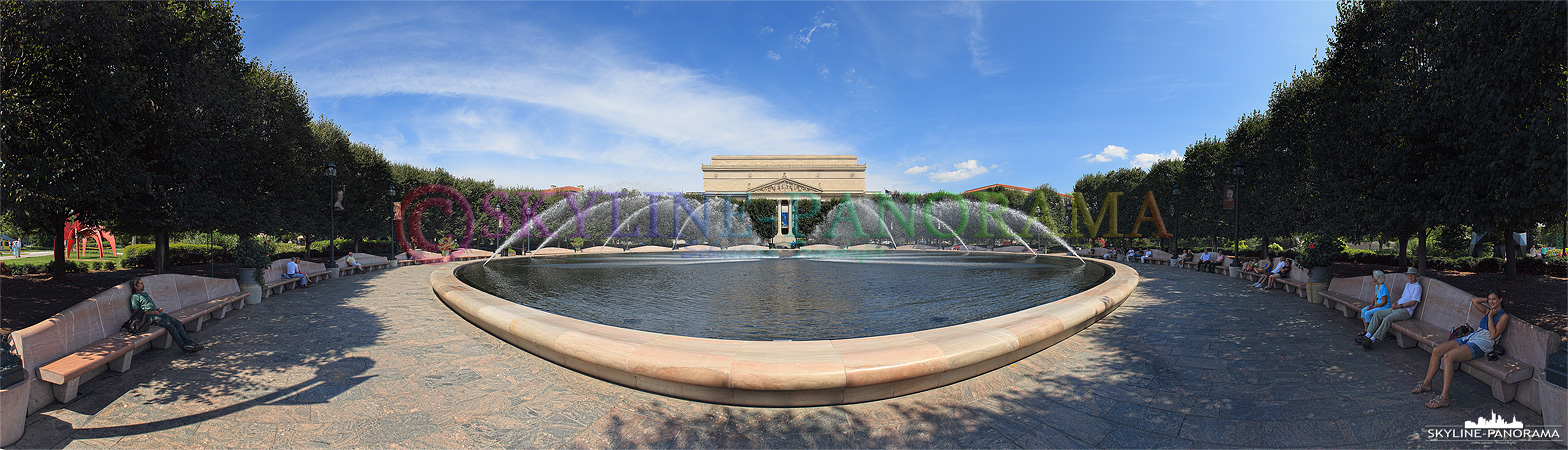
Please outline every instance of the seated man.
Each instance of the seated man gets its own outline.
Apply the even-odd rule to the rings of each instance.
[[[1109,260],[1114,260],[1116,252],[1114,248],[1107,248],[1107,251],[1103,258]]]
[[[203,349],[202,345],[189,336],[180,321],[164,312],[162,308],[158,308],[149,294],[145,292],[145,283],[138,277],[131,282],[132,293],[130,300],[130,308],[136,313],[145,314],[150,317],[150,322],[165,329],[177,345],[186,353],[194,353]]]
[[[1140,258],[1140,262],[1144,263],[1148,263],[1148,258],[1153,256],[1154,248],[1147,248],[1144,252]]]
[[[297,257],[293,257],[286,265],[284,277],[287,278],[296,278],[300,279],[299,283],[300,287],[308,287],[308,280],[302,272],[300,271],[298,262],[301,260]]]
[[[344,262],[346,267],[352,269],[356,273],[361,273],[366,272],[362,264],[356,261],[351,253],[344,258]]]
[[[1282,276],[1287,276],[1292,267],[1293,263],[1289,258],[1283,258],[1275,265],[1274,269],[1264,276],[1255,286],[1261,287],[1265,290],[1269,290],[1274,288],[1274,284],[1277,279]]]
[[[1422,292],[1422,287],[1419,283],[1419,272],[1413,267],[1406,271],[1407,283],[1401,296],[1390,309],[1381,310],[1373,313],[1367,325],[1365,334],[1356,338],[1357,342],[1367,349],[1371,349],[1377,340],[1386,339],[1387,330],[1392,322],[1407,319],[1413,316],[1414,310],[1421,300]]]
[[[1202,271],[1207,271],[1213,264],[1211,261],[1211,252],[1207,249],[1200,254],[1196,265],[1196,269]]]

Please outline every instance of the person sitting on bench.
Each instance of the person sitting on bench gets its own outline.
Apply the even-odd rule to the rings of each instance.
[[[1371,349],[1376,341],[1385,338],[1390,324],[1395,321],[1408,319],[1413,316],[1414,310],[1421,300],[1422,287],[1419,283],[1419,272],[1412,266],[1406,271],[1407,283],[1400,299],[1389,309],[1373,313],[1368,323],[1365,334],[1356,338],[1357,342],[1367,349]]]
[[[1479,328],[1468,336],[1444,342],[1434,347],[1429,358],[1429,366],[1424,380],[1411,391],[1418,394],[1432,390],[1431,381],[1441,365],[1443,373],[1443,387],[1440,395],[1426,403],[1427,408],[1439,408],[1449,406],[1450,394],[1456,365],[1473,359],[1482,358],[1492,351],[1496,343],[1507,329],[1510,315],[1503,310],[1500,292],[1494,290],[1488,293],[1486,298],[1471,298],[1473,309],[1483,315],[1480,321]]]
[[[145,292],[145,283],[138,277],[131,282],[132,293],[130,300],[132,310],[150,316],[150,323],[164,328],[180,348],[186,353],[194,353],[205,348],[189,336],[186,332],[182,323],[177,319],[169,315],[155,305],[150,295]]]
[[[1372,315],[1379,311],[1391,309],[1392,305],[1390,302],[1390,292],[1389,288],[1384,281],[1384,273],[1380,270],[1374,270],[1371,277],[1375,287],[1374,291],[1375,295],[1374,303],[1368,306],[1361,308],[1361,317],[1364,324],[1369,323]]]
[[[1266,290],[1274,289],[1274,283],[1280,276],[1287,276],[1292,266],[1292,261],[1288,258],[1283,258],[1276,264],[1275,268],[1263,277],[1255,286],[1259,286]]]
[[[308,280],[300,270],[299,265],[300,258],[294,256],[286,265],[284,277],[287,278],[296,278],[300,279],[299,283],[300,287],[308,287]]]

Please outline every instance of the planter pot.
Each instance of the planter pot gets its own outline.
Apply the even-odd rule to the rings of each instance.
[[[32,383],[27,371],[23,370],[22,381],[5,389],[0,389],[0,447],[10,448],[13,444],[21,439],[25,426]]]
[[[1540,410],[1544,426],[1560,426],[1559,439],[1555,442],[1560,446],[1568,447],[1568,388],[1560,387],[1552,383],[1546,382],[1541,376],[1535,377],[1540,395]]]
[[[244,303],[248,305],[260,304],[264,288],[255,281],[255,274],[262,269],[241,267],[237,269],[237,275],[236,279],[241,290],[249,294]]]
[[[1331,266],[1327,266],[1323,267],[1313,267],[1308,270],[1308,277],[1310,282],[1326,282],[1330,281],[1333,275],[1333,271]]]
[[[1229,276],[1235,278],[1239,278],[1241,271],[1241,266],[1227,266],[1229,272]]]

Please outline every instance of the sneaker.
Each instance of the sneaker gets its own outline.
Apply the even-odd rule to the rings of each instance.
[[[195,353],[199,351],[195,346],[185,346],[187,347],[182,347],[182,351],[187,354],[191,353]]]
[[[1364,345],[1371,340],[1363,334],[1355,336],[1355,342],[1362,345]]]
[[[1376,341],[1372,339],[1367,339],[1364,341],[1362,341],[1362,347],[1369,350],[1372,349]]]

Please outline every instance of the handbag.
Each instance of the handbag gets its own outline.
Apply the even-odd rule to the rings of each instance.
[[[1490,361],[1494,361],[1500,358],[1501,356],[1506,355],[1506,350],[1500,345],[1494,344],[1491,350],[1485,354],[1486,358]]]
[[[1472,328],[1466,324],[1454,328],[1451,332],[1448,338],[1450,340],[1454,340],[1465,337],[1469,335],[1473,332]]]
[[[142,311],[134,311],[133,309],[131,316],[126,322],[122,324],[121,329],[131,334],[138,334],[146,332],[151,326],[151,319],[150,315]]]

